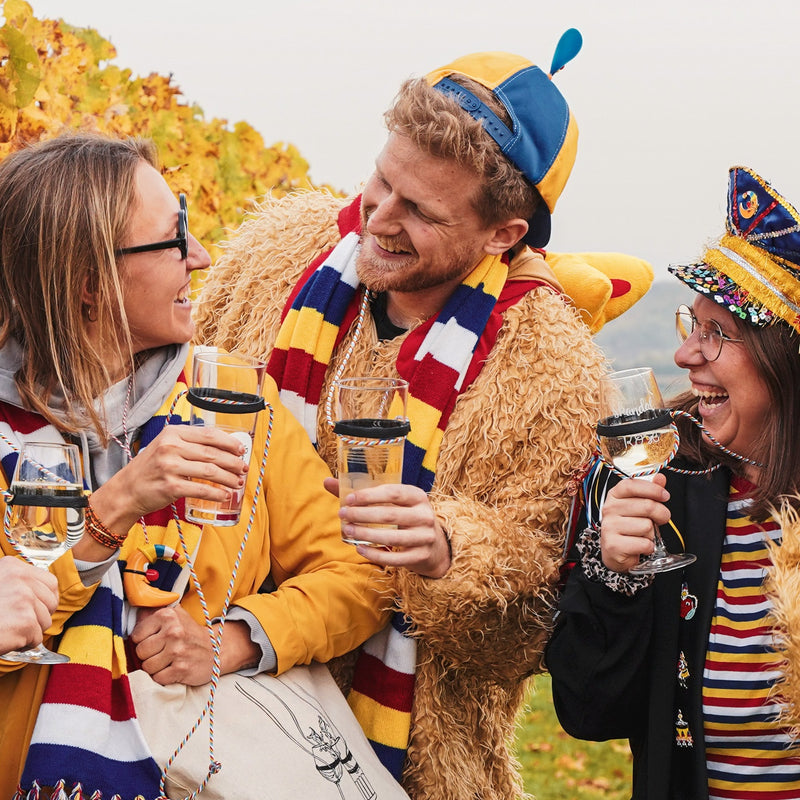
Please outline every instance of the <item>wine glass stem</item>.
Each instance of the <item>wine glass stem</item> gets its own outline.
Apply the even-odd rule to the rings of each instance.
[[[665,546],[658,527],[653,522],[654,544],[654,550],[650,558],[660,558],[665,557],[668,553]]]

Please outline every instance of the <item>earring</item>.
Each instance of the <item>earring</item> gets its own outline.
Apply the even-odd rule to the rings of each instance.
[[[86,318],[89,322],[96,322],[98,319],[97,311],[95,306],[90,304],[84,304],[84,311]]]

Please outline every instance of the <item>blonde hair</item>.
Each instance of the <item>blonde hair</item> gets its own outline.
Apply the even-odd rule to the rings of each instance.
[[[156,151],[151,142],[138,139],[117,140],[95,135],[71,134],[30,146],[8,156],[0,165],[0,275],[4,289],[0,294],[0,348],[15,338],[21,349],[22,363],[14,378],[24,405],[65,430],[75,432],[89,421],[105,441],[105,426],[93,403],[113,382],[103,356],[90,339],[87,323],[89,315],[106,335],[103,348],[132,363],[132,352],[115,252],[125,240],[132,205],[136,199],[135,172],[142,161],[156,167]],[[47,404],[58,389],[65,397],[66,419],[56,419]],[[86,288],[96,297],[96,305],[88,309],[83,299]]]
[[[407,80],[402,86],[392,106],[384,115],[388,130],[406,137],[427,154],[446,159],[450,159],[476,173],[481,179],[481,186],[477,197],[472,199],[473,207],[487,226],[515,218],[530,219],[539,203],[543,202],[538,192],[513,163],[506,158],[480,122],[467,114],[454,99],[441,93],[429,85],[424,78]],[[450,79],[464,86],[488,106],[510,127],[512,123],[507,111],[488,89],[464,76],[453,74]]]

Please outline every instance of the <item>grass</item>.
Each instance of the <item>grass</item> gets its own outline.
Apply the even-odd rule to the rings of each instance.
[[[526,791],[534,795],[537,800],[624,800],[630,797],[631,777],[631,753],[626,741],[590,742],[573,739],[561,729],[553,709],[549,675],[536,676],[526,709],[519,716],[516,747],[517,755],[522,765],[522,773]]]

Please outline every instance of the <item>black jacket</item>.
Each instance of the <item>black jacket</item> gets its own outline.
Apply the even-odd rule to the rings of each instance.
[[[587,579],[578,563],[570,574],[559,607],[555,629],[546,651],[546,664],[551,674],[555,707],[562,726],[573,737],[592,740],[629,739],[633,755],[633,800],[700,800],[708,796],[702,716],[702,674],[715,601],[725,528],[730,474],[721,468],[709,476],[685,476],[666,471],[672,520],[686,540],[686,550],[699,556],[696,562],[686,568],[657,575],[652,585],[629,598]],[[698,602],[694,616],[689,621],[681,618],[681,589],[684,579]],[[693,747],[676,746],[676,717],[679,707],[694,739]],[[679,652],[684,651],[690,672],[685,690],[677,682]],[[679,553],[683,548],[670,526],[660,529],[668,550]]]

